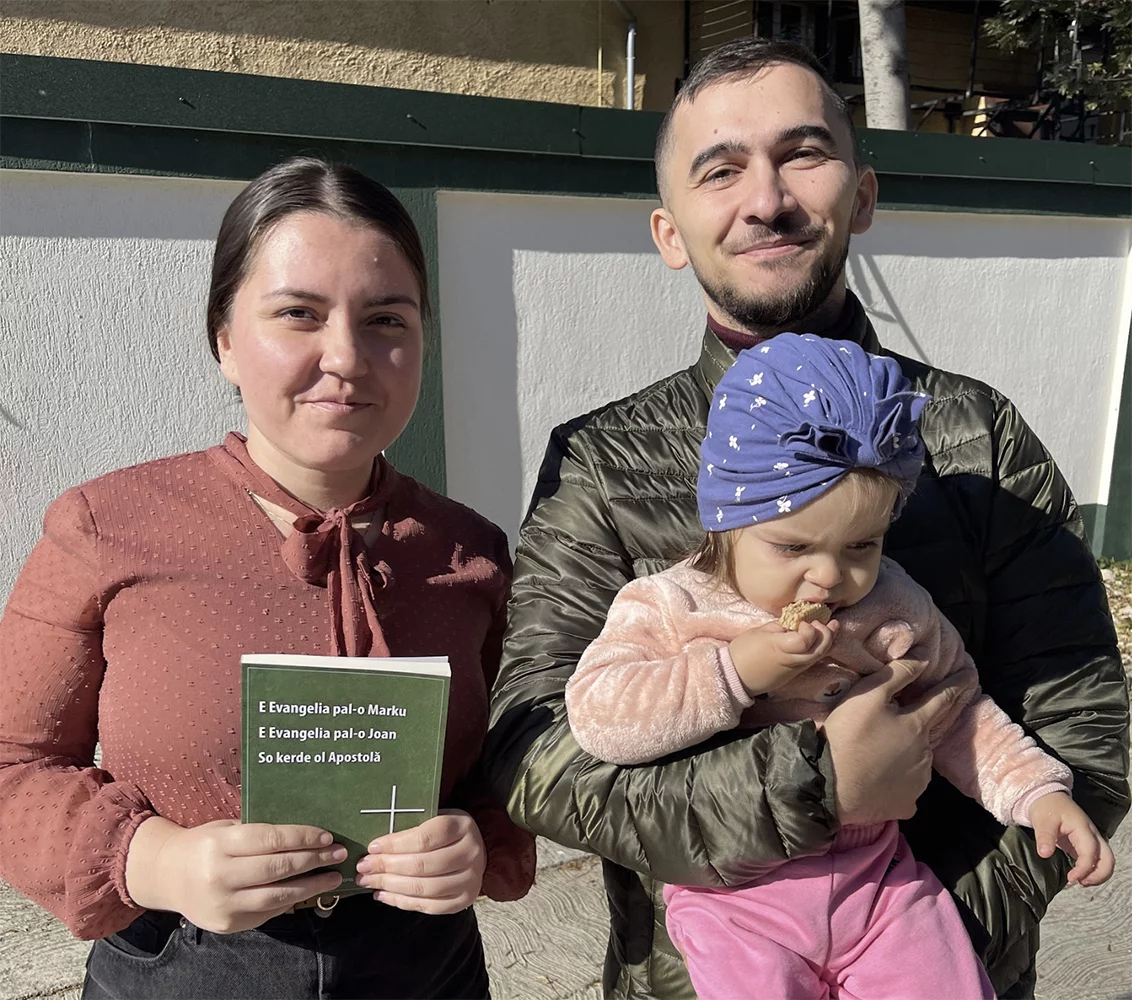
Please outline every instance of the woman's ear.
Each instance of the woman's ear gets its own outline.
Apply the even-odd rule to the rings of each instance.
[[[227,325],[218,331],[216,340],[220,364],[220,369],[225,378],[239,388],[240,382],[236,360],[232,346],[230,332]]]

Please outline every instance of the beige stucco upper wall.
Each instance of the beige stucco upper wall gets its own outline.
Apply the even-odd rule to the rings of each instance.
[[[623,107],[626,20],[611,0],[228,0],[6,0],[0,11],[0,44],[5,52],[125,62],[596,106]],[[663,110],[671,103],[676,79],[682,75],[684,4],[679,0],[631,0],[627,4],[637,18],[636,63],[637,107]]]

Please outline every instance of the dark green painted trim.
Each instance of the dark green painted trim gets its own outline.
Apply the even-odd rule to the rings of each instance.
[[[1130,337],[1125,364],[1119,407],[1117,429],[1107,505],[1090,505],[1082,508],[1095,555],[1124,560],[1132,559],[1132,335]]]
[[[388,458],[400,470],[440,493],[446,493],[446,454],[445,450],[441,339],[438,316],[437,225],[436,190],[413,188],[392,188],[412,216],[420,234],[427,265],[433,318],[424,364],[420,397],[412,419],[404,432],[388,450]]]
[[[659,114],[623,112],[561,104],[500,99],[140,65],[7,54],[0,57],[0,92],[3,96],[3,113],[8,116],[156,126],[252,134],[386,142],[395,144],[650,160]]]
[[[0,59],[0,163],[4,166],[245,178],[290,152],[305,149],[362,161],[389,185],[545,193],[656,197],[650,157],[659,114],[123,64],[7,54]],[[881,176],[881,208],[1125,217],[1132,216],[1132,154],[1131,150],[1058,143],[860,130],[863,157]]]
[[[110,124],[0,117],[0,167],[147,174],[248,180],[278,161],[299,152],[316,153],[353,164],[391,187],[437,188],[634,197],[656,197],[651,162],[428,147],[301,137],[272,136]]]
[[[1094,555],[1099,559],[1103,554],[1103,540],[1107,510],[1106,504],[1080,504],[1079,509],[1086,535]]]
[[[872,166],[881,174],[961,178],[973,180],[1001,180],[1083,185],[1112,186],[1132,191],[1132,149],[1047,141],[972,137],[942,134],[858,129],[862,161]]]
[[[403,146],[386,143],[255,135],[138,126],[0,117],[0,167],[238,179],[249,179],[273,163],[299,152],[317,153],[352,163],[392,187],[417,187],[569,195],[656,198],[652,165],[642,161]],[[1118,187],[1045,182],[984,181],[893,174],[881,176],[881,209],[1124,217],[1132,216],[1132,194]]]

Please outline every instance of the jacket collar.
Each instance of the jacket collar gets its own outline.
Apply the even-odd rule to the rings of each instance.
[[[710,400],[719,381],[735,361],[736,353],[722,342],[709,326],[705,331],[700,357],[693,369],[694,376],[705,396]],[[852,340],[871,353],[879,353],[881,349],[877,336],[859,300],[851,291],[847,291],[846,309],[851,313],[839,333],[842,339]]]

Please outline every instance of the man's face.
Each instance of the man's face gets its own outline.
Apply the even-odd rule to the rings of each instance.
[[[844,266],[850,235],[868,229],[876,203],[876,179],[872,169],[855,167],[851,131],[817,74],[794,64],[775,64],[748,78],[729,78],[710,85],[673,114],[667,155],[662,164],[663,207],[653,213],[651,232],[664,260],[672,269],[691,265],[718,320],[763,332],[790,329],[830,308],[839,309],[844,297]]]

